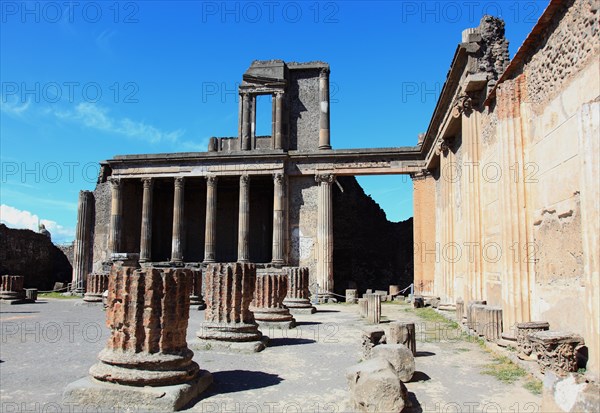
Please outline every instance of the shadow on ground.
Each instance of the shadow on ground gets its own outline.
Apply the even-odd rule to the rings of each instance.
[[[427,357],[436,355],[437,354],[432,352],[426,351],[417,351],[415,356],[418,357]]]
[[[421,405],[417,399],[415,394],[412,392],[408,392],[408,400],[410,403],[410,407],[406,407],[403,411],[403,413],[423,413],[423,409]]]
[[[284,380],[275,374],[271,374],[259,371],[237,370],[216,372],[212,373],[213,377],[213,383],[209,390],[210,394],[218,394],[233,393],[237,392],[257,389],[276,385]]]
[[[420,371],[415,371],[411,380],[409,381],[412,382],[427,381],[431,379],[431,377],[425,373]]]
[[[315,343],[316,341],[311,339],[295,338],[273,338],[269,340],[268,347],[276,347],[281,346],[298,345]]]

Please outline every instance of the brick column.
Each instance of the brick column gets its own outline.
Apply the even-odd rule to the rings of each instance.
[[[216,237],[216,220],[217,198],[217,176],[207,176],[206,216],[205,235],[205,246],[204,263],[211,263],[215,261]]]
[[[274,191],[273,214],[273,229],[272,264],[276,266],[280,266],[284,264],[284,251],[285,245],[284,238],[285,226],[284,219],[285,197],[284,185],[285,175],[282,173],[276,173],[274,176]]]
[[[140,246],[140,262],[146,262],[151,261],[152,229],[152,222],[153,184],[154,182],[152,178],[142,178],[143,187],[142,212]]]
[[[254,293],[256,278],[256,268],[254,264],[242,263],[214,263],[207,266],[205,281],[205,299],[206,303],[205,320],[197,334],[201,340],[198,348],[215,348],[234,349],[244,351],[262,351],[265,347],[262,339],[262,334],[259,330],[253,314],[249,309]]]
[[[332,190],[331,186],[335,179],[334,175],[330,174],[323,174],[314,176],[319,185],[318,207],[317,228],[317,252],[318,256],[317,267],[317,281],[319,285],[319,295],[329,296],[328,292],[333,292],[334,285],[333,274],[333,219],[332,196]],[[325,292],[322,295],[321,291]]]
[[[190,295],[190,307],[198,310],[202,310],[206,308],[202,293],[202,269],[192,269],[192,287]]]
[[[238,236],[238,262],[249,262],[249,217],[250,213],[249,202],[249,175],[240,175],[239,202]]]
[[[266,271],[257,274],[256,279],[256,287],[254,293],[254,298],[250,308],[253,313],[256,321],[261,327],[272,327],[286,329],[295,327],[295,320],[290,313],[289,309],[283,305],[283,301],[286,296],[287,290],[287,275],[283,272]]]
[[[92,191],[80,191],[79,195],[78,210],[76,233],[74,244],[73,269],[71,288],[76,294],[83,294],[85,291],[85,278],[92,268],[92,242],[94,198]]]
[[[23,288],[24,284],[24,276],[18,275],[1,275],[0,294],[0,300],[6,300],[8,301],[19,300],[25,297],[25,292]]]
[[[316,312],[309,299],[309,269],[306,267],[287,267],[288,284],[287,293],[283,303],[290,311],[293,314],[312,314]]]
[[[190,270],[147,267],[142,269],[114,265],[109,276],[107,319],[110,335],[105,347],[98,355],[99,362],[90,368],[90,374],[93,378],[86,378],[70,384],[65,390],[64,399],[70,402],[82,404],[93,400],[96,407],[114,406],[117,402],[121,407],[145,410],[179,410],[202,392],[212,381],[210,373],[200,370],[198,364],[192,360],[193,352],[188,348],[186,339],[189,311],[189,298],[192,281]]]
[[[319,149],[331,149],[330,140],[330,123],[329,90],[329,69],[323,68],[320,73],[319,80],[320,109]]]
[[[121,243],[122,198],[122,182],[120,178],[115,178],[111,177],[109,181],[111,185],[111,211],[109,233],[109,239],[108,244],[109,254],[120,253]]]
[[[102,296],[104,291],[108,290],[108,281],[109,277],[108,273],[89,273],[87,276],[86,288],[86,292],[83,298],[84,301],[89,302],[102,302]]]

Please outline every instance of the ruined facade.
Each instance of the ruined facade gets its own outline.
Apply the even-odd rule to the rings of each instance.
[[[418,171],[424,162],[415,161],[418,155],[416,148],[393,149],[331,150],[329,135],[329,66],[324,62],[292,63],[274,60],[254,62],[244,74],[239,90],[240,96],[238,137],[210,138],[207,152],[117,156],[103,163],[100,178],[94,193],[94,209],[92,271],[100,271],[115,253],[138,254],[141,265],[204,267],[211,262],[251,262],[262,268],[292,266],[309,268],[310,289],[328,297],[334,291],[341,295],[345,288],[363,278],[379,282],[374,274],[380,275],[382,289],[390,282],[409,285],[412,276],[411,223],[388,223],[382,210],[365,194],[352,176],[361,174],[408,173]],[[268,137],[255,135],[257,100],[258,95],[272,95],[272,134]],[[349,272],[344,257],[358,254],[348,235],[365,244],[382,245],[377,258],[373,247]],[[351,208],[377,212],[360,222]],[[340,256],[340,268],[334,273],[334,258]],[[357,231],[355,227],[371,227],[379,231]],[[339,243],[333,242],[336,232],[340,235]],[[359,273],[361,268],[372,274]],[[397,242],[403,235],[404,243]]]
[[[424,141],[426,165],[425,170],[415,176],[415,285],[424,292],[440,296],[444,302],[486,300],[488,305],[502,307],[505,335],[513,335],[516,323],[531,321],[548,321],[551,329],[579,334],[584,338],[589,351],[588,373],[597,378],[600,370],[598,225],[599,197],[599,121],[600,109],[598,8],[594,1],[552,1],[512,61],[508,60],[503,21],[486,16],[478,27],[464,32]]]

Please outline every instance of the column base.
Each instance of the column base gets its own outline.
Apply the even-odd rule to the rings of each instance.
[[[253,353],[260,352],[266,348],[270,339],[263,335],[259,340],[242,342],[217,340],[211,339],[201,339],[195,340],[189,343],[190,348],[197,351],[221,351],[237,353]]]
[[[331,145],[321,145],[317,148],[320,150],[330,150],[332,148]]]
[[[309,299],[291,299],[285,298],[282,304],[287,307],[291,314],[295,315],[296,314],[313,314],[317,312],[316,308],[312,304]]]
[[[102,293],[85,293],[85,295],[83,297],[83,301],[88,302],[102,302],[103,296],[102,298]]]
[[[250,342],[260,340],[263,334],[260,332],[256,323],[251,324],[241,323],[210,323],[206,322],[201,325],[201,329],[196,332],[197,337],[203,340],[214,340],[228,342]]]
[[[117,408],[126,411],[176,411],[182,409],[199,396],[213,383],[212,375],[207,371],[201,369],[198,376],[194,379],[184,383],[175,385],[154,387],[147,386],[141,387],[123,385],[103,382],[89,376],[71,383],[65,389],[63,395],[63,403],[80,406],[93,406],[98,410],[113,410]]]
[[[254,314],[255,320],[260,327],[272,328],[289,329],[294,328],[296,324],[296,320],[292,316],[287,308],[280,309],[276,308],[251,308],[250,309]]]
[[[190,296],[190,308],[193,308],[198,310],[202,310],[206,309],[206,305],[202,297],[200,296],[192,296],[194,295]]]

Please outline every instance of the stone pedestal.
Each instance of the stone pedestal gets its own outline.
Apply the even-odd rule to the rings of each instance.
[[[402,344],[409,348],[414,356],[416,356],[416,344],[415,323],[395,322],[389,324],[389,333],[387,339],[387,344]]]
[[[503,326],[502,321],[502,307],[496,306],[485,306],[483,314],[483,318],[481,321],[481,326],[483,335],[487,341],[494,342],[501,338],[502,330]]]
[[[360,317],[365,318],[367,317],[368,313],[368,306],[367,299],[365,298],[360,298],[359,300],[358,298],[359,311]]]
[[[392,298],[400,294],[400,286],[398,285],[390,285],[389,288],[389,294]]]
[[[25,297],[27,301],[31,303],[37,301],[38,289],[34,288],[24,289],[25,293]]]
[[[456,302],[456,320],[459,324],[463,322],[464,313],[465,309],[464,302],[462,299],[457,299]]]
[[[516,323],[516,337],[517,341],[518,357],[522,359],[528,359],[532,354],[532,345],[529,339],[530,334],[549,330],[549,322],[536,322],[532,321],[530,322]]]
[[[368,311],[367,318],[368,322],[374,324],[379,324],[381,317],[381,295],[377,294],[366,294],[367,302],[367,307]]]
[[[252,303],[250,309],[254,314],[255,319],[261,328],[276,328],[287,329],[295,327],[295,320],[290,313],[289,309],[283,305],[283,301],[286,296],[287,290],[287,274],[280,272],[270,272],[257,273],[256,280],[256,285],[254,293],[254,298]]]
[[[200,341],[193,344],[196,349],[218,349],[255,352],[264,350],[266,339],[259,330],[253,314],[249,309],[253,297],[256,280],[256,268],[254,264],[246,263],[212,263],[207,266],[205,280],[205,298],[206,302],[205,321],[197,334]]]
[[[475,322],[475,320],[473,316],[473,306],[476,305],[485,305],[487,302],[484,300],[477,300],[475,301],[470,301],[468,305],[467,306],[466,312],[467,320],[467,324],[468,328],[474,330]]]
[[[580,345],[584,344],[583,338],[577,335],[569,333],[556,331],[543,331],[529,334],[529,339],[532,344],[532,351],[537,354],[538,365],[542,373],[548,370],[560,375],[564,375],[567,373],[577,371],[577,365],[576,348]]]
[[[309,291],[308,287],[309,283],[309,271],[307,267],[287,267],[288,285],[286,297],[283,301],[283,305],[287,307],[291,314],[312,314],[316,312],[315,308],[311,303],[309,299]]]
[[[186,339],[189,311],[189,295],[192,283],[190,270],[181,269],[161,269],[149,267],[142,269],[114,266],[109,277],[107,321],[111,334],[105,347],[98,356],[99,362],[90,368],[91,377],[70,384],[64,391],[64,401],[76,404],[93,404],[97,407],[109,409],[116,405],[127,409],[156,410],[179,410],[197,396],[212,382],[209,372],[199,370],[199,365],[192,360],[193,352],[188,348]]]
[[[206,307],[202,294],[202,269],[192,270],[192,287],[190,297],[190,308],[198,310],[204,310]]]
[[[0,300],[6,301],[12,303],[17,303],[21,301],[25,298],[25,292],[23,288],[24,282],[24,276],[18,275],[1,275],[0,294]]]
[[[350,303],[353,304],[357,303],[357,290],[355,289],[347,289],[345,290],[346,294],[346,303]]]
[[[87,275],[86,290],[83,300],[87,302],[102,302],[102,296],[104,292],[108,289],[108,283],[109,275],[106,273],[91,273]]]

